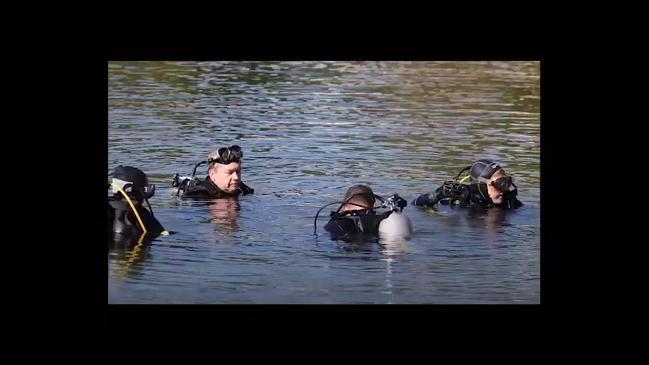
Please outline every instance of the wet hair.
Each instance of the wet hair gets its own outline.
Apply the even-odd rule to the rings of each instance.
[[[345,204],[349,204],[357,209],[363,209],[359,205],[364,205],[368,209],[372,209],[374,205],[375,201],[374,195],[372,189],[368,186],[359,184],[351,187],[347,190],[344,196],[343,200]]]

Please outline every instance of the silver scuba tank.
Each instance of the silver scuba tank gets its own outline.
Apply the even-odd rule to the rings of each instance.
[[[413,230],[411,221],[405,213],[396,211],[391,213],[388,217],[384,219],[380,222],[378,230],[381,235],[390,236],[398,236],[408,238],[411,236]]]
[[[397,236],[405,238],[409,238],[411,236],[413,229],[412,223],[408,217],[403,211],[407,203],[404,199],[399,197],[397,194],[393,194],[392,196],[382,202],[382,206],[393,211],[389,216],[381,221],[378,228],[379,234],[386,236]]]

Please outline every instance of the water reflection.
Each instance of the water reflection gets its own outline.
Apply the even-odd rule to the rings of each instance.
[[[137,267],[140,264],[148,257],[150,252],[151,242],[155,239],[155,235],[144,233],[138,237],[123,235],[114,235],[109,237],[108,246],[109,253],[118,264],[114,272],[116,276],[124,278],[129,277],[138,272]]]
[[[389,235],[381,235],[379,243],[381,247],[381,251],[385,256],[389,257],[393,257],[404,254],[408,253],[409,248],[408,243],[409,239],[404,238],[399,236]]]
[[[509,212],[502,208],[497,207],[487,210],[484,219],[487,230],[494,235],[504,232],[504,224],[507,213],[515,214],[515,212]]]
[[[496,235],[504,232],[504,224],[508,213],[515,214],[515,211],[508,211],[505,209],[497,207],[483,209],[477,208],[471,209],[467,209],[467,219],[470,224],[475,227],[484,229],[492,235]]]
[[[228,197],[216,199],[208,203],[208,209],[213,218],[210,220],[214,225],[214,231],[218,234],[231,234],[237,232],[239,229],[240,208],[239,197]]]
[[[386,303],[389,304],[394,304],[394,298],[392,278],[393,276],[393,265],[398,262],[399,256],[407,254],[409,251],[409,240],[402,237],[391,235],[381,235],[379,244],[381,249],[381,254],[385,256],[380,260],[385,262],[385,275],[384,284],[385,288],[382,294],[388,295]]]

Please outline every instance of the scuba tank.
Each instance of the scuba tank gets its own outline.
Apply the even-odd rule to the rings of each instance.
[[[399,236],[404,238],[408,238],[412,235],[413,227],[409,218],[403,210],[407,204],[407,202],[396,194],[395,194],[382,202],[382,206],[391,210],[391,212],[388,217],[382,220],[379,225],[378,230],[381,235],[388,236]]]
[[[410,220],[406,214],[401,212],[394,212],[387,217],[388,218],[383,219],[379,225],[379,233],[383,235],[394,236],[400,236],[405,238],[409,238],[413,230],[412,225]]]

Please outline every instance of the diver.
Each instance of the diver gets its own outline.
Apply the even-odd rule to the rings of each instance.
[[[330,213],[330,219],[324,229],[331,234],[332,239],[345,241],[368,240],[376,240],[382,234],[398,234],[409,238],[412,226],[409,220],[402,212],[408,203],[396,194],[386,199],[374,194],[371,188],[365,185],[354,185],[347,190],[342,201],[328,204],[322,207],[316,215],[314,222],[314,234],[316,234],[316,223],[319,213],[327,206],[334,204],[340,204],[338,210]],[[388,208],[386,212],[378,214],[376,208]],[[377,199],[381,202],[380,206],[375,207]]]
[[[241,178],[243,151],[238,145],[220,148],[209,153],[207,161],[202,161],[195,165],[193,172],[191,177],[182,177],[177,174],[173,177],[172,186],[178,188],[176,195],[186,198],[206,199],[233,196],[253,194],[254,190],[242,182]],[[208,163],[208,176],[203,179],[199,179],[195,176],[196,170],[200,165]]]
[[[118,165],[114,170],[111,183],[113,195],[108,197],[108,230],[113,238],[120,240],[141,239],[145,236],[152,238],[160,234],[169,234],[154,216],[148,200],[155,194],[155,185],[150,185],[144,172],[134,167]],[[145,201],[150,210],[148,210],[142,206]]]
[[[453,180],[446,181],[432,194],[422,194],[413,199],[413,205],[418,206],[433,207],[437,204],[466,207],[478,207],[482,208],[499,207],[507,209],[515,209],[524,205],[516,197],[518,192],[511,176],[507,175],[505,171],[499,164],[487,159],[481,159],[462,169]],[[468,175],[461,178],[459,177],[468,171]],[[469,179],[469,184],[464,182]]]

